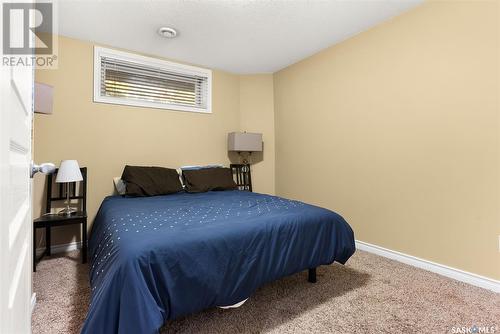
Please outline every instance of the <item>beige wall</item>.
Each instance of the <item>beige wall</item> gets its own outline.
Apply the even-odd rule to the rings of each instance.
[[[276,190],[278,195],[300,199],[336,210],[344,216],[354,228],[357,239],[485,276],[500,279],[499,154],[499,22],[497,2],[465,2],[429,3],[276,73],[274,77],[276,140]]]
[[[58,164],[63,159],[77,159],[81,166],[89,167],[88,200],[88,209],[91,223],[104,197],[113,193],[112,177],[120,175],[125,164],[152,165],[177,167],[192,164],[229,163],[226,140],[228,132],[239,131],[244,124],[246,130],[263,131],[266,142],[265,159],[255,167],[255,191],[274,192],[274,172],[272,76],[256,76],[249,79],[220,71],[213,71],[213,114],[204,114],[93,103],[93,43],[59,37],[59,66],[57,70],[36,70],[36,81],[55,86],[54,113],[50,115],[36,114],[34,128],[34,160],[38,162],[50,161]],[[45,179],[42,175],[36,175],[34,185],[34,217],[38,216],[42,209]],[[67,243],[79,238],[78,229],[66,228],[56,228],[53,244]],[[245,88],[241,94],[242,102],[240,102],[240,80]],[[243,111],[243,121],[240,125],[240,107]],[[42,231],[39,231],[40,244],[42,244]],[[258,112],[257,118],[251,115]]]
[[[274,177],[275,170],[274,159],[275,161],[274,114],[273,83],[273,78],[272,74],[261,74],[259,75],[246,75],[240,77],[240,127],[242,131],[253,132],[260,132],[263,134],[264,150],[262,153],[254,153],[250,158],[252,165],[253,190],[257,192],[275,194],[275,181]]]

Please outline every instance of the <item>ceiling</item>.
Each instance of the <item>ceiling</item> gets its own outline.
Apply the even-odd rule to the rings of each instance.
[[[403,12],[423,2],[423,0],[378,0],[364,1],[346,0],[342,1],[314,0],[277,1],[265,0],[260,1],[238,0],[187,1],[175,0],[153,1],[142,0],[130,1],[68,1],[60,0],[58,8],[58,31],[60,35],[76,38],[180,61],[241,74],[274,72]],[[171,40],[160,37],[156,32],[160,26],[172,26],[178,31],[178,37]]]

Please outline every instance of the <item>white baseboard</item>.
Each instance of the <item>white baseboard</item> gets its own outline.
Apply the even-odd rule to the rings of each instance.
[[[81,242],[70,242],[72,243],[53,245],[51,247],[51,253],[54,254],[68,252],[76,250],[81,248]],[[40,256],[45,250],[45,248],[37,248],[36,251],[37,256]]]
[[[32,315],[36,305],[36,293],[33,293],[31,299],[31,315]]]
[[[429,271],[463,282],[499,293],[500,291],[500,281],[489,278],[437,263],[388,249],[361,241],[356,240],[356,248],[368,252],[404,263],[416,267]]]

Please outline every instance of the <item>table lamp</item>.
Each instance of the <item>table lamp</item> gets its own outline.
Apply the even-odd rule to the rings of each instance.
[[[62,160],[56,178],[56,183],[66,183],[66,205],[65,209],[61,210],[58,214],[65,215],[70,215],[78,210],[70,207],[70,195],[69,186],[71,182],[75,182],[82,181],[83,179],[77,160]]]
[[[252,133],[242,132],[244,133],[237,132],[233,132],[228,134],[228,151],[237,151],[241,156],[241,152],[248,152],[250,156],[252,152],[262,152],[262,133]],[[243,158],[243,164],[247,164],[249,163],[248,159]]]

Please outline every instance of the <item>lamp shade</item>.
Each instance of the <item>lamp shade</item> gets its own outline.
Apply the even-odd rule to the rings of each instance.
[[[56,178],[56,183],[62,183],[82,181],[83,179],[77,160],[62,160]]]
[[[228,134],[228,151],[249,152],[258,152],[262,151],[262,133],[249,133],[245,132],[243,133],[237,132],[233,132]]]

